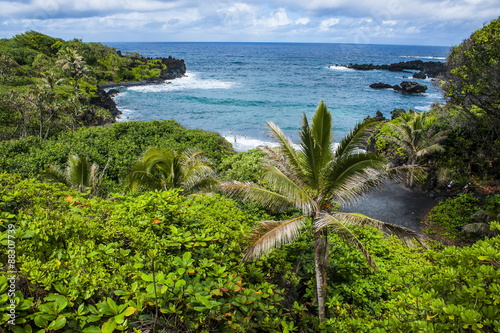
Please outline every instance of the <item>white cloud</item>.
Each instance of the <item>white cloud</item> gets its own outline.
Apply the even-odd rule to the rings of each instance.
[[[331,28],[332,27],[340,23],[340,20],[337,18],[331,18],[321,21],[319,28],[319,31],[326,32],[324,31],[329,31]]]
[[[300,25],[305,25],[309,23],[310,21],[311,20],[307,17],[302,17],[295,20],[295,24]]]
[[[395,38],[400,41],[440,44],[455,44],[468,37],[473,31],[482,27],[485,22],[497,18],[500,11],[500,2],[495,0],[414,0],[410,2],[401,0],[240,0],[235,2],[226,0],[197,1],[190,0],[0,0],[0,39],[31,29],[66,39],[74,38],[76,33],[95,36],[96,40],[104,36],[119,36],[125,40],[142,40],[142,36],[155,40],[164,40],[173,36],[179,40],[209,41],[213,40],[242,41],[304,41],[331,42],[333,37],[336,42],[353,42],[357,40],[373,43],[390,43]],[[335,36],[330,32],[335,29]]]
[[[272,13],[270,16],[261,18],[257,20],[256,19],[256,24],[259,25],[266,27],[272,28],[276,27],[285,26],[291,24],[292,22],[288,17],[287,13],[286,12],[283,8],[279,8],[276,12]]]
[[[386,21],[383,21],[382,24],[387,25],[393,26],[397,24],[397,21],[395,20],[390,20]]]

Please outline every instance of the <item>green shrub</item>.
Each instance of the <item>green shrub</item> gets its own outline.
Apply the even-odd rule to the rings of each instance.
[[[201,195],[186,199],[176,191],[149,192],[141,195],[115,195],[110,201],[99,198],[87,199],[79,193],[66,190],[55,184],[42,183],[7,174],[0,174],[1,244],[7,245],[8,225],[15,225],[16,249],[17,281],[25,281],[16,293],[19,303],[14,326],[7,325],[8,316],[0,317],[0,325],[15,332],[21,327],[26,331],[43,329],[57,331],[83,332],[146,329],[155,323],[157,329],[178,332],[189,330],[199,332],[216,330],[222,332],[277,331],[288,319],[279,302],[282,298],[278,289],[256,273],[254,265],[240,266],[242,254],[241,247],[243,236],[255,221],[253,217],[237,209],[233,201],[219,196]],[[0,290],[6,290],[8,283],[4,271],[0,276]],[[2,297],[0,301],[1,310],[8,306],[9,297]],[[6,254],[2,252],[0,261],[7,262]]]

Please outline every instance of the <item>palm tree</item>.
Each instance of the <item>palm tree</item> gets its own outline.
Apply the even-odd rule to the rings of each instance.
[[[125,178],[125,185],[134,190],[142,188],[149,189],[159,189],[166,190],[174,188],[181,188],[188,192],[193,192],[217,184],[214,171],[208,164],[208,160],[204,158],[203,153],[197,150],[181,151],[175,151],[166,147],[152,147],[145,152],[133,165],[130,172]]]
[[[90,72],[90,70],[87,66],[85,61],[83,57],[78,54],[76,50],[69,48],[64,48],[59,53],[59,59],[56,63],[61,66],[62,70],[68,73],[68,74],[74,81],[75,89],[78,89],[78,80],[86,76],[86,74]]]
[[[402,114],[397,118],[399,123],[387,123],[394,130],[392,135],[381,136],[389,141],[394,143],[399,147],[403,148],[407,156],[407,167],[409,171],[407,183],[410,187],[413,187],[415,178],[415,172],[420,169],[418,162],[419,158],[436,152],[440,152],[444,151],[444,147],[439,144],[446,139],[448,131],[437,131],[433,121],[428,117],[426,113],[419,113],[412,111]]]
[[[333,144],[332,117],[321,100],[310,125],[304,114],[300,137],[300,149],[296,152],[290,139],[286,137],[280,128],[272,122],[267,123],[274,140],[279,144],[277,149],[265,149],[268,155],[269,163],[262,176],[267,188],[251,183],[231,182],[220,185],[223,191],[232,197],[253,201],[276,212],[283,212],[291,208],[301,210],[301,215],[282,221],[263,221],[253,231],[248,249],[243,260],[258,258],[275,248],[295,240],[304,229],[307,218],[312,219],[314,236],[314,255],[318,312],[320,323],[325,319],[325,305],[327,286],[328,242],[328,225],[345,240],[360,249],[371,267],[375,268],[375,263],[368,252],[348,227],[356,225],[369,225],[381,228],[385,228],[402,237],[415,237],[416,233],[408,229],[396,226],[355,214],[343,213],[332,208],[338,203],[348,203],[369,189],[379,184],[387,174],[385,162],[379,156],[359,149],[360,144],[365,140],[373,125],[370,119],[356,126],[340,143],[336,149]]]
[[[89,188],[92,188],[91,195],[97,195],[99,190],[100,183],[109,163],[109,159],[102,172],[99,173],[99,167],[95,162],[91,165],[87,156],[82,158],[77,155],[70,155],[68,159],[68,164],[64,170],[51,164],[45,175],[54,180],[64,184],[71,188],[75,188],[85,194]]]

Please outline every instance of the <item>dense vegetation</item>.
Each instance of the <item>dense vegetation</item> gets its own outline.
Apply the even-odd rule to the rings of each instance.
[[[500,332],[500,197],[497,193],[499,176],[498,97],[500,20],[493,21],[454,49],[448,59],[449,73],[442,86],[450,100],[427,113],[401,112],[389,121],[379,122],[370,143],[373,151],[363,153],[354,148],[363,145],[372,122],[367,120],[347,136],[336,153],[331,150],[331,122],[325,105],[321,104],[311,123],[304,117],[301,131],[302,151],[295,151],[278,128],[271,124],[280,149],[235,154],[219,134],[184,128],[173,121],[131,122],[94,127],[100,112],[88,103],[98,83],[106,81],[137,80],[156,75],[161,66],[138,55],[124,56],[100,44],[58,40],[32,31],[0,42],[0,234],[2,269],[0,273],[0,326],[8,332],[425,332]],[[372,226],[385,225],[360,215],[339,213],[340,204],[390,175],[405,178],[410,186],[429,189],[444,199],[430,211],[423,231],[436,240],[425,240],[430,249],[410,246]],[[258,260],[242,262],[245,257],[264,255]],[[248,246],[250,233],[254,242]]]
[[[82,126],[97,125],[113,122],[114,118],[109,111],[93,105],[92,101],[100,96],[97,84],[109,82],[134,81],[159,76],[165,66],[159,59],[147,59],[137,54],[123,55],[112,48],[99,43],[84,43],[78,40],[65,41],[32,31],[7,39],[0,39],[0,140],[36,136],[45,139],[63,131],[72,130]]]

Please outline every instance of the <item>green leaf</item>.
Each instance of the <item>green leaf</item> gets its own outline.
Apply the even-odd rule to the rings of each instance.
[[[152,275],[149,275],[144,273],[141,275],[141,279],[148,282],[152,282],[153,280],[153,279]]]
[[[117,324],[114,318],[115,317],[111,318],[105,323],[103,325],[101,329],[101,332],[104,333],[112,333],[115,329],[117,326]]]
[[[114,314],[118,314],[120,312],[118,307],[116,303],[113,299],[109,298],[107,298],[107,301],[106,301],[109,307]]]
[[[47,329],[52,330],[57,330],[61,329],[65,326],[66,322],[66,318],[61,316],[52,322],[50,324],[47,328]]]
[[[81,331],[84,333],[101,333],[101,329],[99,327],[95,326],[90,326],[85,328]]]
[[[134,314],[137,309],[133,307],[128,307],[122,314],[125,316],[129,316],[133,314]]]

